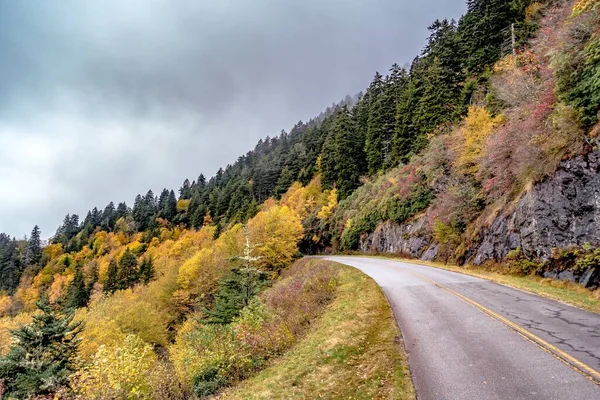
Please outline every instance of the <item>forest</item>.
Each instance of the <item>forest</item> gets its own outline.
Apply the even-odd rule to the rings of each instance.
[[[467,12],[458,20],[436,20],[430,25],[428,43],[407,70],[394,63],[385,74],[376,73],[365,91],[342,100],[307,122],[300,121],[287,132],[260,140],[256,147],[208,179],[203,173],[177,190],[164,189],[157,195],[151,190],[136,196],[132,203],[118,202],[90,210],[83,218],[69,213],[46,244],[37,225],[25,240],[0,234],[0,393],[10,398],[151,398],[186,398],[213,394],[248,377],[292,347],[335,294],[337,272],[327,267],[293,262],[303,255],[358,250],[361,237],[388,220],[398,224],[424,214],[428,231],[440,246],[441,260],[466,263],[468,243],[475,241],[491,215],[508,206],[533,184],[554,172],[560,161],[595,149],[600,105],[600,1],[467,0]]]

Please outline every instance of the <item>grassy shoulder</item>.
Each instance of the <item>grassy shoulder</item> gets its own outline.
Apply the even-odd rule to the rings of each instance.
[[[466,274],[490,280],[505,285],[559,301],[593,312],[600,313],[600,289],[592,291],[572,282],[560,280],[545,278],[534,275],[530,275],[522,276],[504,273],[500,271],[487,268],[469,265],[463,267],[435,262],[429,262],[418,260],[378,256],[376,257],[389,258]]]
[[[375,282],[361,272],[350,267],[342,266],[334,300],[329,305],[304,338],[288,352],[255,376],[242,382],[222,394],[221,399],[302,399],[309,398],[332,399],[415,399],[414,391],[410,377],[406,355],[400,342],[400,333],[384,295]]]

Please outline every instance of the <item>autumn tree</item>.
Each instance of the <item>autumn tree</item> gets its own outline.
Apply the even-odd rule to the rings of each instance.
[[[273,206],[267,210],[259,212],[255,217],[248,222],[248,226],[250,238],[254,246],[254,255],[261,258],[255,264],[265,271],[275,272],[277,273],[289,265],[297,254],[298,250],[297,244],[303,233],[303,228],[297,216],[287,206]]]

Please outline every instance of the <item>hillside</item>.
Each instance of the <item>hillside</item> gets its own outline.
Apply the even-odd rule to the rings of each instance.
[[[317,340],[321,329],[330,329],[328,319],[344,294],[335,267],[300,262],[290,266],[299,255],[349,251],[388,253],[445,262],[493,265],[511,273],[536,274],[573,280],[592,288],[600,285],[599,179],[598,114],[600,107],[600,3],[596,1],[468,0],[468,11],[459,21],[439,20],[431,24],[429,42],[407,71],[394,63],[387,75],[376,74],[365,92],[345,99],[308,122],[299,122],[288,132],[259,141],[255,148],[207,179],[203,174],[191,181],[187,178],[179,189],[137,195],[131,208],[123,201],[90,210],[84,218],[69,213],[48,244],[42,243],[37,226],[25,241],[0,233],[0,357],[0,387],[18,398],[26,393],[58,394],[92,398],[183,398],[212,394],[255,375],[238,389],[224,392],[233,399],[278,375],[275,365],[296,369],[292,348],[309,353],[304,340]],[[16,366],[23,348],[11,347],[9,330],[26,325],[43,331],[54,320],[64,336],[83,340],[37,373]]]

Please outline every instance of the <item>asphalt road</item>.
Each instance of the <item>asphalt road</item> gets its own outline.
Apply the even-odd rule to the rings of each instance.
[[[600,315],[584,311],[561,303],[470,276],[425,266],[389,260],[361,257],[332,256],[325,258],[358,268],[374,279],[382,288],[391,305],[403,335],[418,400],[553,399],[600,400]]]

